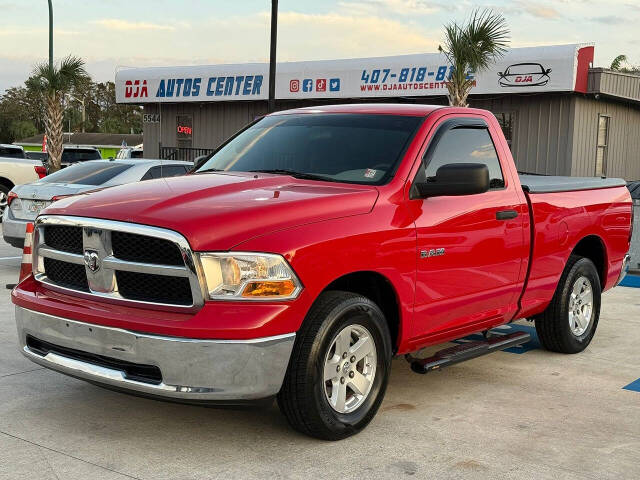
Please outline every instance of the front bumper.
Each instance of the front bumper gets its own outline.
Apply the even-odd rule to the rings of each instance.
[[[151,335],[75,321],[38,312],[16,306],[16,320],[20,344],[23,354],[35,363],[68,375],[110,387],[135,393],[185,401],[225,402],[230,403],[257,400],[275,395],[282,385],[295,339],[295,333],[251,340],[205,340]],[[154,382],[143,381],[128,374],[126,370],[91,361],[91,355],[112,359],[111,366],[120,362],[129,364],[157,366],[162,380]],[[35,340],[60,347],[58,352],[53,348],[45,354],[30,346]],[[83,356],[75,357],[66,353],[70,350],[83,352]]]

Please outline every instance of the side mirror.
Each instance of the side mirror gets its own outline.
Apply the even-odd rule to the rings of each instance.
[[[440,167],[437,171],[435,177],[431,177],[425,182],[421,182],[413,184],[413,189],[417,195],[413,194],[413,198],[423,198],[439,196],[452,196],[469,195],[483,193],[489,191],[490,181],[488,168],[485,164],[473,163],[460,163],[458,164],[447,164]]]
[[[194,172],[200,168],[210,157],[210,155],[203,155],[196,157],[194,160],[194,164],[189,173]]]
[[[547,75],[552,72],[552,69],[551,68],[547,68],[545,72]]]
[[[501,77],[504,76],[503,73],[504,72],[498,72],[497,75]]]

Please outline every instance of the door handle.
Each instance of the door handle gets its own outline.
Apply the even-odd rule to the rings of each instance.
[[[515,218],[518,216],[518,212],[514,210],[504,210],[500,211],[496,211],[496,219],[499,220],[506,220]]]

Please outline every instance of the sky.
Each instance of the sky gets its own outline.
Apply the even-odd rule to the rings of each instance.
[[[487,7],[504,14],[510,29],[512,47],[576,43],[595,43],[595,66],[607,66],[617,54],[626,54],[632,64],[640,64],[640,44],[637,33],[640,22],[640,0],[495,0],[490,2],[430,0],[279,0],[278,61],[317,60],[435,52],[443,37],[443,25],[453,21],[463,22],[475,7]],[[144,66],[266,62],[269,56],[270,0],[54,0],[54,57],[59,58],[72,53],[86,59],[88,73],[97,81],[113,80],[118,66]],[[0,0],[0,92],[23,83],[36,63],[48,59],[48,13],[46,0]]]

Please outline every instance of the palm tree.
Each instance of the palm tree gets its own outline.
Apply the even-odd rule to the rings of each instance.
[[[90,79],[84,67],[84,60],[70,55],[62,60],[58,65],[51,65],[47,62],[43,62],[35,66],[33,74],[34,82],[43,93],[46,101],[46,115],[45,132],[47,136],[47,148],[49,155],[49,168],[52,172],[60,169],[63,144],[63,100],[64,94],[85,84]]]
[[[506,22],[503,16],[488,9],[475,9],[466,24],[460,25],[454,22],[445,26],[445,36],[444,47],[439,45],[439,51],[444,54],[452,66],[451,75],[446,84],[448,92],[449,103],[453,106],[468,106],[466,101],[475,80],[468,78],[468,74],[472,72],[476,74],[488,68],[491,63],[505,54],[508,43],[509,33]]]
[[[622,54],[615,57],[610,66],[610,70],[619,71],[623,70],[622,65],[622,64],[627,62],[627,58],[626,55]]]

